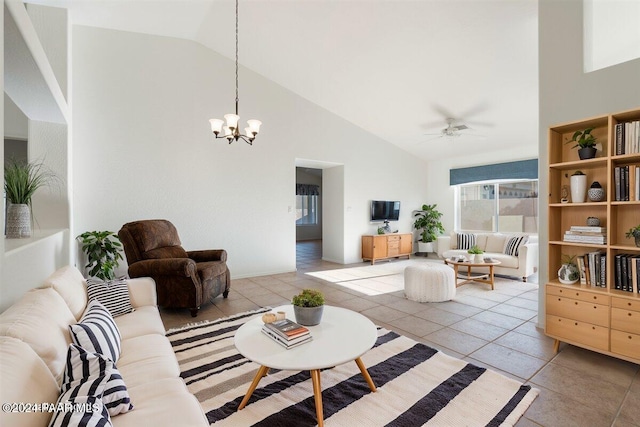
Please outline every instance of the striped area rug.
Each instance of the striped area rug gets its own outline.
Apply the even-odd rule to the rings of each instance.
[[[538,394],[537,390],[495,372],[466,363],[394,332],[379,328],[377,343],[362,359],[378,389],[376,393],[372,393],[355,363],[348,363],[322,371],[321,378],[325,426],[509,426],[515,424]],[[284,371],[273,370],[262,380],[243,411],[236,411],[259,366],[240,355],[233,345],[233,334],[244,322],[268,310],[264,309],[171,330],[167,332],[179,362],[181,374],[189,389],[199,399],[210,423],[216,426],[317,426],[311,378],[308,372]]]

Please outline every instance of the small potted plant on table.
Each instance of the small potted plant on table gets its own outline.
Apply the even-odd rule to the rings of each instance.
[[[635,245],[640,248],[640,224],[638,224],[638,225],[632,228],[626,233],[626,237],[629,238],[634,237],[635,239]]]
[[[312,326],[320,323],[322,316],[324,304],[324,296],[320,291],[313,289],[304,289],[300,294],[296,295],[292,298],[292,303],[294,307],[294,313],[297,324],[298,323],[305,326]]]
[[[483,250],[481,249],[476,245],[475,245],[469,249],[468,252],[470,255],[470,261],[474,262],[475,263],[482,263],[484,262],[483,255]]]

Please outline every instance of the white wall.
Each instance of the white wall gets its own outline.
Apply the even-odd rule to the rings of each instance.
[[[28,120],[24,113],[20,110],[6,93],[4,95],[4,111],[3,115],[4,119],[4,137],[27,140],[28,136]]]
[[[232,111],[234,96],[234,63],[220,55],[190,41],[78,26],[73,26],[73,114],[74,235],[90,230],[118,230],[125,222],[148,218],[167,218],[175,224],[186,249],[226,248],[233,278],[295,270],[295,214],[288,207],[295,207],[295,158],[303,158],[344,165],[324,170],[325,205],[332,202],[333,213],[324,212],[325,232],[338,239],[329,256],[335,261],[348,263],[360,261],[360,235],[375,230],[368,221],[370,199],[401,199],[404,208],[398,227],[401,231],[410,231],[412,206],[420,207],[426,196],[426,169],[423,162],[241,66],[240,73],[240,121],[255,117],[263,121],[262,132],[251,147],[239,141],[231,144],[213,138],[207,120]],[[328,215],[335,225],[328,230]],[[332,173],[332,169],[342,169],[342,173]]]
[[[545,194],[548,187],[548,174],[545,166],[548,162],[547,143],[547,128],[557,124],[640,107],[640,58],[614,66],[588,73],[583,73],[583,28],[582,1],[568,1],[542,0],[539,4],[539,16],[540,106],[539,135],[540,195]],[[542,285],[550,278],[547,263],[548,225],[548,200],[540,196],[540,257],[539,280]],[[544,291],[541,285],[540,290],[538,322],[544,325]]]

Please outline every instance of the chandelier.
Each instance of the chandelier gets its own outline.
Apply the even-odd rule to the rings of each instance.
[[[230,144],[234,141],[241,139],[251,146],[259,131],[262,122],[258,120],[252,119],[247,121],[248,126],[244,130],[244,134],[240,133],[239,127],[238,102],[239,104],[238,87],[238,0],[236,0],[236,25],[235,64],[235,114],[227,114],[223,116],[226,121],[218,119],[210,119],[211,128],[216,138],[226,138]]]

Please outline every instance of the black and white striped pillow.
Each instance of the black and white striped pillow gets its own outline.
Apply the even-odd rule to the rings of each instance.
[[[87,280],[87,286],[88,300],[98,299],[111,313],[113,317],[133,312],[134,308],[131,304],[128,286],[127,279],[123,278],[113,280],[105,282],[96,280],[91,278]]]
[[[469,249],[475,245],[476,238],[475,234],[469,233],[457,233],[457,249]]]
[[[114,365],[112,361],[88,352],[72,343],[68,349],[66,368],[60,395],[55,406],[70,404],[74,405],[72,410],[55,412],[48,427],[79,426],[112,426],[109,413],[101,398],[108,380],[112,372]]]
[[[101,400],[111,416],[127,412],[133,408],[128,391],[119,371],[114,363],[102,354],[90,352],[83,348],[75,344],[71,344],[68,351],[67,362],[61,390],[63,393],[76,384],[86,381],[86,376],[90,375],[109,367],[108,377],[101,396]]]
[[[69,326],[71,338],[74,343],[91,352],[99,353],[111,359],[114,363],[118,360],[121,350],[121,334],[110,313],[98,300],[93,300],[89,302],[88,307],[79,323]]]
[[[516,236],[509,239],[505,245],[504,252],[505,254],[513,256],[519,256],[519,249],[521,245],[526,244],[528,240],[528,236]]]

